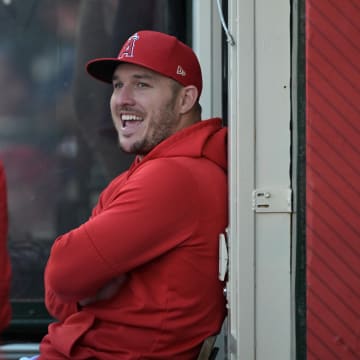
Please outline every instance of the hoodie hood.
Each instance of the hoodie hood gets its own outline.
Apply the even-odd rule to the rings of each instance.
[[[220,118],[211,118],[213,119],[204,120],[177,132],[159,144],[143,158],[141,162],[135,161],[132,171],[135,166],[155,158],[176,157],[190,157],[197,158],[204,157],[215,163],[227,173],[227,128],[222,126],[222,122]]]

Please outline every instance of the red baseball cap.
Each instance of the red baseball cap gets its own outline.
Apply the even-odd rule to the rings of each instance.
[[[86,69],[89,74],[97,79],[108,83],[112,83],[112,78],[116,67],[121,63],[130,63],[145,67],[175,80],[184,86],[193,85],[197,87],[200,96],[202,89],[202,76],[199,61],[193,50],[175,37],[161,32],[145,30],[146,31],[139,31],[129,37],[121,49],[117,58],[100,58],[89,61],[86,65]]]

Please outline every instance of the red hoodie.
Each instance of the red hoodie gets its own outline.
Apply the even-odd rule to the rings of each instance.
[[[218,237],[227,225],[227,180],[226,129],[221,127],[220,118],[200,122],[173,135],[161,143],[140,161],[135,161],[129,170],[114,179],[102,193],[90,219],[79,227],[57,238],[52,248],[45,273],[46,303],[49,312],[60,321],[51,325],[40,346],[41,359],[99,359],[103,360],[166,359],[196,359],[203,339],[219,331],[225,315],[225,300],[222,293],[223,285],[218,279]],[[118,293],[113,298],[79,308],[77,301],[92,296],[107,283],[122,274],[127,274],[127,279]]]
[[[5,173],[3,167],[0,161],[0,331],[2,331],[9,323],[11,316],[11,310],[9,298],[11,270],[7,246],[8,218],[7,207],[7,193]]]

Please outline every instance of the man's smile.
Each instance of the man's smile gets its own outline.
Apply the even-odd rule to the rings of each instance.
[[[133,114],[121,114],[120,117],[122,128],[126,128],[130,123],[134,124],[134,122],[138,123],[143,121],[143,117]]]

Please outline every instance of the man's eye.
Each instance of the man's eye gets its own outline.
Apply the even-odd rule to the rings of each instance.
[[[139,82],[138,84],[137,82],[137,87],[142,88],[148,87],[149,85],[145,83],[141,82]]]
[[[113,85],[114,89],[118,89],[122,87],[122,83],[116,82],[117,83],[113,83]]]

